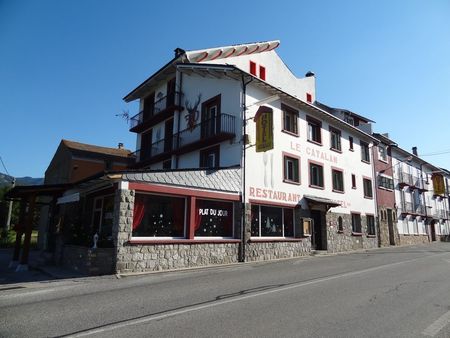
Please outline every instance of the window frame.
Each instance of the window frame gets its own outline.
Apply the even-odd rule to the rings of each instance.
[[[350,151],[354,151],[354,140],[352,136],[349,136],[349,149]]]
[[[344,171],[343,170],[338,168],[332,167],[331,173],[332,187],[332,191],[335,192],[340,193],[344,193],[345,191],[344,175]],[[339,173],[341,182],[342,190],[338,189],[340,187],[336,187],[335,184],[335,173]]]
[[[374,215],[370,214],[366,214],[366,219],[367,235],[370,236],[376,236],[375,219]],[[368,221],[371,220],[371,222]]]
[[[299,119],[299,111],[284,104],[283,105],[282,103],[281,108],[283,112],[283,122],[282,131],[284,132],[298,137],[299,135],[298,121]],[[292,121],[294,130],[290,130],[286,127],[287,115],[291,115],[293,117]]]
[[[370,158],[370,153],[369,144],[366,142],[360,140],[361,156],[361,161],[365,163],[371,163]]]
[[[322,145],[322,122],[316,119],[309,116],[306,116],[307,126],[307,141],[318,145]]]
[[[260,65],[259,68],[259,78],[264,81],[266,80],[266,68],[264,66]]]
[[[203,150],[200,150],[199,158],[200,156],[199,163],[199,168],[202,169],[218,169],[220,166],[220,145],[214,145],[214,146],[202,149]],[[207,166],[206,159],[210,154],[214,154],[214,166]]]
[[[352,235],[362,235],[362,229],[361,218],[361,214],[358,212],[351,212],[352,226]],[[355,218],[358,221],[356,222],[355,223]]]
[[[385,163],[388,163],[388,157],[387,150],[387,146],[383,144],[378,144],[377,149],[378,147],[378,160],[379,160]],[[383,151],[379,151],[382,149],[384,149]]]
[[[301,175],[300,169],[301,161],[300,157],[294,155],[289,153],[284,152],[282,153],[283,157],[283,182],[288,183],[299,185],[301,184]],[[297,163],[297,180],[293,179],[293,180],[288,178],[287,172],[288,168],[287,163],[289,160],[298,162]],[[295,172],[294,173],[293,171],[294,177],[295,179]],[[295,166],[294,166],[293,170],[295,171]]]
[[[330,138],[330,150],[336,151],[341,153],[342,151],[342,144],[341,140],[342,136],[342,132],[340,130],[333,127],[331,127],[329,128]],[[337,146],[334,146],[333,143],[334,143],[333,140],[336,140],[337,144]]]
[[[363,188],[364,198],[371,199],[373,199],[373,183],[371,178],[363,176]],[[365,189],[368,188],[369,188],[369,190]],[[371,194],[368,194],[369,193]]]
[[[309,187],[315,188],[318,189],[325,189],[324,171],[324,167],[323,163],[318,162],[309,160],[308,162],[309,174]],[[312,166],[320,167],[321,170],[319,174],[321,174],[319,178],[319,182],[321,180],[322,185],[319,185],[313,184],[313,173]]]
[[[295,209],[294,207],[278,206],[263,204],[255,204],[257,203],[251,205],[251,208],[256,207],[258,208],[258,235],[252,235],[253,229],[253,217],[250,223],[251,223],[250,227],[251,229],[250,234],[251,232],[251,238],[256,239],[260,239],[264,240],[265,239],[269,240],[278,239],[289,239],[298,238],[300,234],[296,234],[296,228]],[[274,208],[281,209],[281,213],[282,219],[281,221],[282,225],[282,229],[281,236],[263,236],[261,230],[262,229],[261,210],[263,207],[270,208]],[[292,222],[293,222],[292,226],[293,236],[291,237],[285,237],[285,209],[292,211]]]
[[[257,66],[256,62],[250,60],[249,63],[249,73],[254,76],[257,76]]]

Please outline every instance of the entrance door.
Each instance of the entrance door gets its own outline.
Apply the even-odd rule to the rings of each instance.
[[[172,150],[173,142],[173,119],[170,119],[165,122],[165,130],[164,147],[164,151],[167,152]]]
[[[322,219],[322,212],[318,210],[311,210],[311,217],[313,220],[313,228],[312,243],[316,250],[327,250],[327,241],[326,226],[323,224]]]
[[[435,225],[435,221],[433,220],[430,225],[431,239],[432,241],[436,241],[436,236]]]
[[[390,245],[395,245],[394,231],[393,224],[393,216],[392,214],[393,210],[391,209],[387,209],[387,219],[388,223],[389,241]]]

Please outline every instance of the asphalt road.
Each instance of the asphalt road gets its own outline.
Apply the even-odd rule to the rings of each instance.
[[[29,283],[0,286],[0,337],[92,336],[102,337],[356,337],[450,337],[450,243],[434,243],[429,245],[381,249],[357,253],[295,259],[272,262],[239,264],[229,266],[127,277],[118,279],[113,276]]]

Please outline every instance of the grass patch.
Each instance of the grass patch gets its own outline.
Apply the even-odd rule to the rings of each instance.
[[[4,231],[1,235],[0,242],[0,248],[10,248],[14,247],[16,238],[16,232],[13,230],[9,230],[8,232],[4,233]],[[37,230],[33,230],[32,232],[30,246],[32,249],[37,247],[37,242],[38,232]],[[24,238],[25,237],[23,234],[22,239],[22,244],[23,246]]]

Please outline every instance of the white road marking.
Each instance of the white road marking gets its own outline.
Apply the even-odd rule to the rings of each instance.
[[[437,334],[446,326],[450,323],[450,311],[448,311],[439,318],[429,326],[421,333],[424,335],[433,337]]]
[[[143,324],[159,320],[205,309],[218,306],[237,302],[266,295],[285,291],[325,282],[341,278],[349,277],[392,267],[403,264],[412,262],[430,257],[431,256],[423,257],[408,260],[365,269],[336,275],[328,277],[318,278],[317,279],[305,282],[301,282],[269,290],[258,292],[251,294],[245,295],[201,305],[194,305],[184,309],[169,311],[162,314],[150,315],[136,319],[125,320],[125,321],[115,324],[108,324],[98,328],[88,329],[82,332],[76,333],[72,335],[68,335],[68,337],[82,337],[89,336],[134,325]]]

